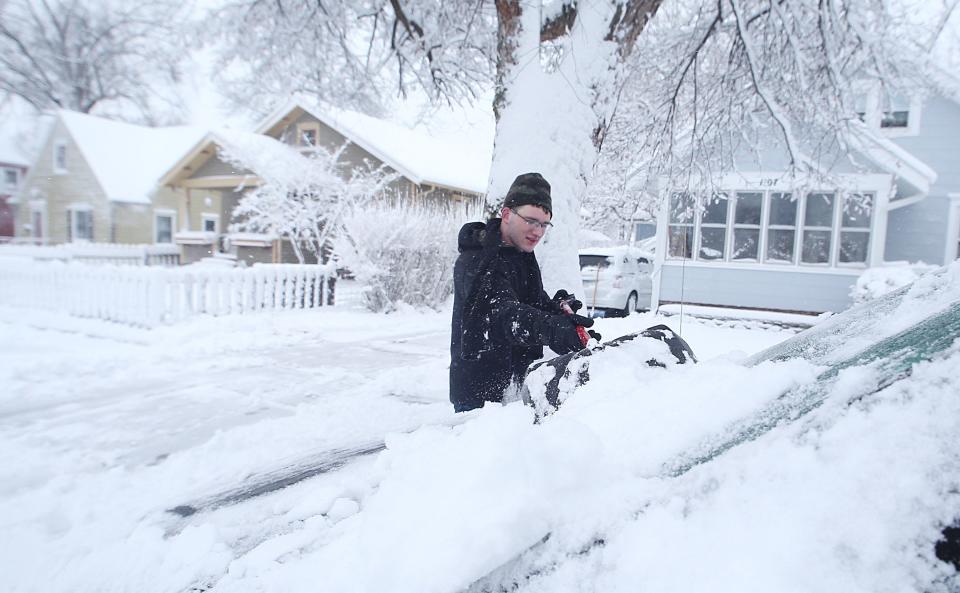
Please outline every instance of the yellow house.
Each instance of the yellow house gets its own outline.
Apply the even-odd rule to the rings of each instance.
[[[158,186],[157,180],[180,157],[203,136],[204,130],[192,127],[151,128],[58,109],[40,152],[24,179],[16,201],[16,237],[40,244],[91,242],[139,244],[170,243],[178,226],[177,210],[180,199],[175,188]]]

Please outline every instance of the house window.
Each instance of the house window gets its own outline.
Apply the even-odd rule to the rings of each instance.
[[[319,134],[319,127],[318,123],[309,122],[297,124],[297,145],[305,147],[316,147],[318,142]]]
[[[11,168],[5,168],[4,171],[4,181],[5,185],[8,190],[16,190],[18,185],[19,177],[17,169]]]
[[[737,192],[734,214],[732,260],[741,261],[759,261],[759,254],[760,230],[762,218],[763,192]]]
[[[30,228],[30,236],[35,239],[42,239],[44,235],[45,207],[41,204],[31,204],[30,213],[30,219],[31,223]]]
[[[838,263],[866,263],[869,249],[871,220],[873,207],[873,194],[851,194],[844,197],[841,216],[839,254]]]
[[[67,173],[67,146],[65,141],[58,141],[54,144],[53,155],[53,169],[55,174],[62,174]]]
[[[765,261],[773,263],[793,263],[795,259],[795,248],[798,204],[791,193],[772,192],[770,198],[768,212]]]
[[[880,123],[880,128],[898,128],[905,129],[909,127],[910,121],[910,101],[900,96],[891,96],[881,114]]]
[[[173,243],[174,216],[169,213],[157,213],[155,216],[155,242],[159,244],[162,243]]]
[[[730,201],[727,194],[719,193],[713,195],[704,205],[701,217],[698,258],[704,260],[722,260],[725,256],[727,220]]]
[[[217,233],[219,225],[219,216],[214,214],[202,214],[202,227],[204,232],[208,232]]]
[[[68,241],[93,241],[94,236],[93,225],[93,210],[88,206],[72,206],[67,211],[67,219]]]
[[[832,243],[834,207],[836,202],[834,193],[812,192],[807,195],[803,227],[801,255],[801,262],[809,264],[829,264]]]
[[[863,192],[844,194],[833,191],[814,191],[799,199],[792,192],[772,191],[718,192],[704,202],[698,216],[693,216],[698,200],[687,193],[675,193],[671,196],[668,229],[668,258],[695,258],[699,261],[752,262],[830,266],[863,265],[869,261],[874,194]]]
[[[675,258],[690,258],[692,254],[692,243],[694,235],[694,226],[695,200],[693,195],[685,192],[677,192],[671,195],[668,229],[668,256]]]

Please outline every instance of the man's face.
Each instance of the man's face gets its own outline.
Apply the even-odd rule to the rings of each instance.
[[[537,223],[549,223],[552,216],[540,207],[529,205],[524,205],[512,210],[506,207],[501,209],[501,233],[504,243],[512,246],[523,252],[532,252],[547,230]],[[526,218],[532,222],[527,222]]]

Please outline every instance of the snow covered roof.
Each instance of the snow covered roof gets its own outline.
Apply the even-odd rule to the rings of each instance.
[[[351,111],[322,105],[301,96],[289,101],[264,120],[256,131],[264,134],[295,108],[300,108],[335,130],[415,183],[437,185],[479,193],[486,191],[493,146],[493,129],[477,128],[465,129],[458,135],[433,133],[423,128],[412,128]]]
[[[937,178],[936,171],[919,159],[892,141],[873,132],[861,123],[850,136],[849,143],[854,149],[863,154],[877,164],[913,186],[920,194],[926,194]]]
[[[213,132],[207,137],[220,146],[226,157],[237,161],[255,174],[265,171],[270,171],[276,174],[288,173],[294,175],[308,170],[316,166],[295,148],[276,139],[262,134],[228,129],[222,129]]]
[[[309,170],[315,165],[295,148],[267,135],[225,128],[221,128],[207,133],[182,156],[160,179],[160,184],[173,184],[179,179],[193,172],[192,168],[202,164],[201,156],[208,158],[216,152],[211,148],[217,148],[223,159],[244,170],[233,175],[197,178],[215,182],[223,181],[235,184],[254,185],[261,183],[261,178],[267,171],[276,175],[297,175]]]
[[[635,257],[643,256],[653,258],[653,253],[642,249],[638,247],[633,247],[624,245],[619,246],[599,247],[585,247],[578,250],[579,254],[584,255],[613,256],[625,255],[629,253]]]
[[[185,126],[153,128],[121,122],[60,109],[57,114],[67,129],[109,200],[121,202],[148,203],[160,177],[188,150],[206,133],[202,128]]]
[[[30,159],[23,151],[13,137],[9,137],[5,134],[0,133],[0,164],[28,167],[30,163]]]

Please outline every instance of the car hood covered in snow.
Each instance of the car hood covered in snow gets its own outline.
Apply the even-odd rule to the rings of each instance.
[[[615,361],[620,372],[596,376],[554,416],[534,425],[532,411],[522,405],[489,406],[461,426],[429,428],[392,438],[377,461],[380,483],[359,512],[314,538],[275,541],[269,554],[248,560],[213,586],[214,591],[386,591],[397,592],[514,591],[824,591],[955,591],[959,585],[954,567],[938,559],[933,550],[943,528],[956,520],[960,505],[960,403],[956,381],[960,373],[960,267],[960,262],[924,277],[901,293],[838,316],[782,346],[742,362],[723,359],[661,369],[626,359]]]

